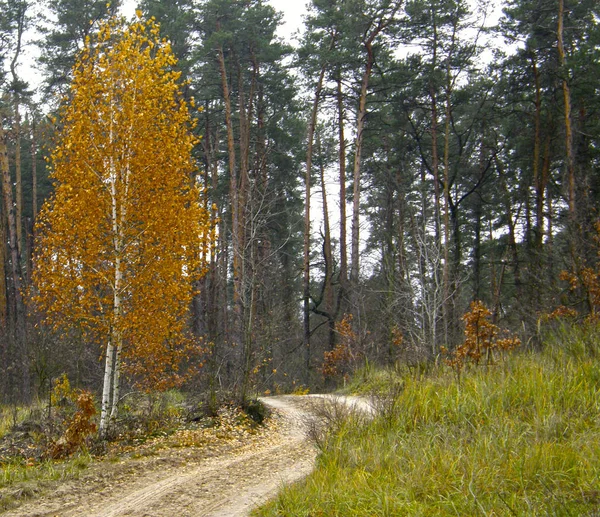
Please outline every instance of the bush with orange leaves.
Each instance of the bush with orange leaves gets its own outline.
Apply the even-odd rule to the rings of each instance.
[[[568,284],[568,289],[572,296],[570,301],[571,307],[560,305],[551,313],[543,316],[546,320],[557,319],[583,319],[585,315],[585,323],[591,323],[598,322],[600,315],[600,220],[595,223],[596,234],[593,239],[597,249],[597,262],[595,267],[582,267],[578,268],[574,271],[562,271],[559,276],[560,280]]]
[[[462,318],[465,323],[465,338],[464,343],[457,347],[454,351],[450,352],[444,347],[441,348],[442,354],[446,357],[445,362],[455,370],[458,376],[468,361],[478,365],[484,357],[488,365],[493,359],[494,351],[508,351],[517,347],[522,343],[518,337],[506,335],[499,327],[489,321],[491,313],[481,301],[473,301],[470,306],[470,310]],[[503,333],[507,337],[500,337]]]
[[[324,361],[321,367],[321,372],[325,378],[334,378],[340,376],[347,378],[351,364],[355,361],[356,357],[354,350],[357,339],[357,335],[352,326],[352,320],[353,318],[351,314],[346,314],[340,322],[336,323],[335,330],[339,337],[339,343],[330,351],[324,352]]]
[[[588,312],[586,319],[587,322],[596,321],[600,315],[600,266],[598,271],[588,267],[580,269],[579,274],[566,271],[562,271],[559,276],[560,280],[569,284],[569,291],[572,293],[580,292],[587,308]],[[561,305],[551,313],[546,315],[546,319],[557,319],[570,318],[574,319],[579,317],[580,313],[574,308]]]
[[[84,445],[86,438],[90,435],[96,432],[96,425],[92,420],[97,412],[94,402],[93,395],[87,390],[71,391],[72,398],[76,398],[75,403],[77,410],[66,422],[67,426],[62,436],[49,447],[48,456],[53,459],[58,459],[70,456]]]

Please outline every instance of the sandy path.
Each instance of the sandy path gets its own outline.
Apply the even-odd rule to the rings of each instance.
[[[282,396],[263,399],[265,403],[277,410],[283,423],[272,437],[257,439],[243,447],[187,461],[182,460],[187,451],[165,451],[157,457],[147,461],[128,460],[132,465],[121,465],[118,475],[112,475],[108,464],[106,475],[90,476],[66,483],[52,493],[31,501],[4,515],[12,517],[113,517],[122,516],[145,517],[247,517],[251,508],[273,496],[282,485],[299,479],[310,473],[317,452],[305,438],[305,423],[311,412],[311,405],[319,401],[313,397]],[[363,403],[355,400],[343,400],[350,405]],[[97,467],[102,473],[102,464]]]

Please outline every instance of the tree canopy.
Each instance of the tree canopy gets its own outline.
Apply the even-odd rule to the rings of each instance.
[[[114,20],[102,25],[97,36],[87,39],[85,49],[76,62],[69,100],[62,110],[56,148],[51,157],[55,193],[41,211],[38,226],[40,234],[34,279],[37,306],[58,329],[75,325],[85,333],[101,341],[106,358],[105,398],[118,389],[121,356],[128,372],[136,376],[142,384],[158,388],[169,385],[183,355],[187,314],[192,297],[192,282],[201,272],[200,255],[203,242],[210,234],[207,215],[200,205],[200,190],[194,183],[192,149],[195,143],[188,104],[182,98],[178,72],[172,69],[176,62],[168,43],[160,38],[158,28],[153,22],[136,22],[128,26]],[[111,409],[118,396],[113,396]]]

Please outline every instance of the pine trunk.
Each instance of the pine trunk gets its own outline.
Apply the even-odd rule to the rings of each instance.
[[[345,134],[343,90],[342,87],[341,73],[338,69],[337,86],[337,101],[338,123],[339,155],[339,173],[340,193],[339,197],[340,211],[340,282],[341,286],[340,293],[340,297],[345,296],[345,292],[347,288],[348,276],[347,241],[347,230],[346,223],[347,219],[346,208],[346,149]]]
[[[0,339],[2,339],[2,350],[5,350],[7,343],[7,314],[8,305],[6,276],[8,260],[7,259],[7,251],[6,218],[4,202],[0,206]],[[5,360],[3,364],[6,364],[6,356],[1,357]]]
[[[353,175],[353,215],[352,219],[351,268],[350,276],[353,300],[355,305],[354,310],[356,310],[360,262],[359,258],[360,250],[360,199],[361,167],[361,157],[364,138],[364,129],[365,125],[368,87],[374,60],[373,50],[370,41],[365,44],[367,52],[367,60],[362,79],[357,120]]]
[[[235,144],[230,93],[223,50],[220,46],[217,50],[225,114],[225,120],[227,132],[227,139],[228,159],[230,179],[229,191],[232,219],[232,226],[231,230],[232,240],[233,292],[233,320],[230,326],[230,336],[233,346],[241,346],[242,340],[243,311],[242,306],[242,243],[239,232],[240,221],[239,204],[239,189],[236,164]]]
[[[10,176],[6,135],[2,127],[3,122],[0,117],[0,165],[2,176],[3,201],[8,224],[8,244],[12,286],[11,292],[14,308],[13,323],[16,355],[15,359],[21,374],[21,396],[25,401],[30,399],[30,381],[26,335],[25,309],[22,294],[23,284],[21,266],[21,258],[18,244],[16,216],[12,190],[12,182]]]
[[[328,204],[325,171],[325,165],[321,159],[319,165],[322,195],[323,213],[323,253],[325,265],[324,291],[325,311],[327,314],[329,330],[329,349],[332,350],[335,346],[335,317],[334,298],[333,277],[334,267]],[[317,136],[317,144],[319,151],[321,155],[321,144],[319,136]]]
[[[19,255],[23,258],[23,237],[22,233],[23,223],[23,200],[22,177],[21,142],[21,124],[19,100],[15,93],[14,100],[14,113],[15,121],[14,125],[15,147],[15,206],[17,241],[17,246],[19,251]]]
[[[575,177],[575,172],[573,154],[573,142],[571,118],[571,98],[570,89],[567,78],[568,74],[566,67],[566,61],[563,37],[564,27],[564,0],[559,0],[558,25],[557,33],[559,65],[561,69],[564,107],[565,141],[565,148],[568,190],[568,200],[569,220],[573,225],[576,221]]]
[[[325,72],[325,66],[322,66],[319,76],[314,98],[308,130],[305,181],[305,207],[304,230],[303,291],[303,343],[305,355],[304,359],[307,376],[309,375],[311,364],[310,335],[310,245],[311,221],[311,205],[310,201],[311,189],[311,173],[313,156],[314,140],[314,136],[316,128],[318,111],[321,95]]]

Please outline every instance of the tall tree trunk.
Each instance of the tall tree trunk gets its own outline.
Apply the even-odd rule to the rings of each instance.
[[[22,176],[21,141],[21,121],[19,100],[19,96],[15,92],[13,101],[14,117],[15,156],[15,212],[16,220],[17,244],[20,256],[24,257],[23,250],[24,249],[22,232],[23,226],[23,199]]]
[[[9,347],[8,308],[8,297],[6,277],[8,264],[7,255],[6,217],[4,211],[4,204],[2,201],[0,204],[0,360],[2,365],[9,365]],[[9,379],[4,374],[0,380],[0,397],[8,394]]]
[[[2,349],[4,352],[7,347],[8,297],[6,277],[8,261],[7,252],[7,245],[6,224],[7,218],[5,211],[4,200],[0,205],[0,338],[2,338]],[[5,365],[7,358],[5,354],[2,358]]]
[[[123,266],[122,262],[123,242],[122,234],[125,216],[125,201],[118,196],[117,187],[118,175],[117,166],[111,156],[110,165],[111,224],[114,260],[114,277],[112,283],[112,318],[106,351],[99,432],[101,436],[105,438],[108,432],[111,423],[116,416],[116,406],[118,402],[118,385],[120,373],[120,355],[122,347],[122,339],[120,326],[122,311],[121,306],[122,300]],[[109,141],[113,141],[113,129],[114,119],[111,119]]]
[[[19,256],[23,258],[23,240],[22,236],[23,220],[22,214],[23,210],[22,174],[21,159],[21,128],[20,105],[20,95],[21,85],[17,74],[16,69],[21,52],[22,43],[22,39],[24,31],[26,4],[22,3],[17,5],[16,19],[17,23],[16,41],[16,45],[14,54],[10,64],[10,68],[12,79],[12,95],[14,118],[15,158],[15,209],[17,240],[17,247]]]
[[[36,125],[34,120],[32,120],[31,129],[31,161],[32,183],[32,217],[34,224],[37,217],[38,211],[38,188],[37,165],[37,142]]]
[[[552,130],[549,128],[544,144],[544,154],[541,171],[536,188],[537,192],[536,215],[536,224],[539,230],[536,246],[541,253],[545,231],[544,233],[544,208],[547,186],[549,181],[551,164],[551,138]]]
[[[355,143],[353,178],[354,183],[353,190],[352,241],[351,245],[352,249],[350,277],[354,309],[355,313],[358,308],[358,286],[360,262],[360,208],[361,176],[361,158],[364,139],[364,130],[365,126],[368,88],[374,62],[374,52],[373,45],[377,37],[387,28],[394,18],[396,13],[400,7],[400,2],[393,2],[389,7],[389,12],[381,14],[381,18],[371,20],[371,27],[365,34],[362,44],[366,53],[366,61],[362,79],[358,107]]]
[[[541,92],[540,75],[534,53],[531,53],[531,60],[534,77],[535,91],[535,128],[533,158],[533,179],[536,192],[536,214],[535,247],[540,251],[543,240],[543,217],[544,191],[541,187],[539,168],[541,152]]]
[[[450,56],[448,56],[446,84],[445,120],[444,135],[444,154],[443,158],[444,178],[444,186],[443,190],[444,204],[444,213],[443,217],[444,223],[444,239],[443,252],[444,256],[443,271],[443,322],[444,340],[447,345],[449,342],[450,327],[455,323],[452,321],[453,305],[450,292],[450,261],[449,257],[450,247],[450,185],[449,162],[450,132],[451,102],[452,87],[451,82]]]
[[[432,24],[433,38],[432,47],[433,51],[431,69],[430,75],[429,94],[431,105],[431,147],[432,159],[431,168],[433,176],[434,186],[434,222],[436,243],[441,242],[441,216],[440,203],[441,199],[440,188],[439,165],[438,138],[438,103],[436,89],[436,85],[432,77],[438,66],[438,60],[437,56],[438,46],[438,41],[437,20],[434,12],[432,10]]]
[[[521,300],[523,294],[520,262],[516,234],[516,223],[512,213],[513,207],[506,179],[504,168],[502,162],[495,156],[495,162],[503,192],[503,202],[508,224],[508,248],[512,261],[512,267],[515,285],[516,295],[516,300]]]
[[[344,105],[342,83],[341,72],[338,67],[336,82],[337,82],[337,103],[338,125],[339,153],[339,178],[340,194],[339,196],[340,210],[340,301],[345,295],[347,289],[348,277],[347,242],[347,230],[346,223],[347,219],[346,208],[346,147],[344,125]]]
[[[232,238],[233,294],[233,320],[229,330],[233,346],[241,348],[243,331],[242,268],[242,242],[240,238],[239,188],[237,175],[235,145],[230,93],[223,50],[220,46],[217,51],[225,113],[225,120],[227,132],[228,159],[230,180],[229,193],[232,217],[232,226],[231,230]]]
[[[564,27],[564,0],[559,0],[558,5],[558,17],[557,40],[558,58],[560,70],[562,77],[562,84],[564,107],[565,141],[566,166],[567,172],[569,221],[573,226],[576,222],[575,173],[573,154],[573,142],[571,118],[571,99],[570,88],[568,82],[568,72],[566,68],[566,61],[563,37]],[[572,232],[576,229],[573,227]]]
[[[207,278],[208,288],[206,292],[206,330],[210,341],[216,345],[218,331],[224,332],[226,340],[225,324],[227,319],[221,316],[222,307],[226,305],[226,301],[222,299],[224,291],[221,280],[226,278],[226,274],[220,275],[219,269],[221,260],[226,254],[223,247],[219,245],[225,232],[222,226],[223,218],[216,203],[209,203],[210,222],[213,234],[210,240],[212,244],[210,252],[210,263]],[[219,136],[218,125],[212,128],[210,116],[207,115],[204,130],[204,136],[202,143],[204,147],[206,159],[206,177],[207,201],[210,201],[209,191],[214,194],[218,188],[219,166],[216,154],[219,147]],[[217,351],[213,348],[211,356]],[[208,104],[205,110],[208,114]]]
[[[249,164],[252,120],[254,115],[254,101],[258,72],[258,63],[253,55],[253,67],[248,98],[246,99],[244,87],[242,67],[238,61],[238,89],[240,128],[240,158],[238,206],[238,241],[240,245],[241,273],[241,300],[242,324],[241,333],[243,346],[242,373],[242,381],[240,395],[240,400],[245,402],[248,391],[252,366],[253,347],[252,342],[256,298],[255,287],[255,269],[256,253],[253,235],[257,228],[252,227],[248,228],[246,224],[255,225],[252,217],[253,213],[248,218],[248,211],[252,209],[253,200],[250,196]],[[248,239],[252,239],[249,244],[250,257],[247,256]],[[245,293],[250,290],[248,297]]]
[[[323,213],[323,253],[325,265],[324,291],[325,311],[327,313],[329,333],[328,342],[329,349],[332,350],[335,346],[335,317],[333,277],[334,269],[330,224],[324,162],[321,157],[319,164],[322,197]],[[320,157],[322,156],[320,135],[317,135],[317,145]]]
[[[474,202],[475,204],[473,212],[474,212],[475,226],[474,230],[475,236],[473,247],[473,300],[481,300],[481,241],[482,219],[482,215],[481,198],[477,195]],[[495,292],[491,288],[492,293]]]
[[[30,129],[31,159],[31,175],[32,217],[26,219],[26,254],[25,258],[26,262],[26,270],[27,284],[31,280],[33,269],[33,254],[35,242],[35,224],[38,210],[37,201],[38,190],[37,183],[37,165],[36,160],[37,156],[37,147],[35,131],[35,121],[32,120]]]
[[[360,250],[360,194],[361,172],[361,157],[364,138],[364,130],[366,114],[368,87],[374,61],[372,39],[364,44],[367,51],[367,60],[364,72],[362,78],[357,119],[353,173],[353,214],[352,219],[351,268],[350,275],[352,294],[354,305],[353,309],[357,311],[357,292],[359,277],[359,272],[360,262],[359,258]]]
[[[456,283],[456,274],[451,279],[449,258],[450,248],[450,190],[451,186],[449,157],[450,145],[450,128],[452,113],[452,107],[453,81],[451,64],[454,57],[458,20],[455,16],[453,20],[451,41],[446,58],[445,111],[444,146],[444,223],[444,255],[443,278],[443,314],[444,338],[447,344],[450,338],[451,330],[455,328],[454,305],[454,298],[451,293],[451,285]],[[453,234],[455,243],[459,238],[457,212],[458,206],[454,205],[454,212],[453,223],[454,230]],[[457,273],[460,260],[460,248],[457,243],[454,252],[454,273]]]
[[[16,358],[22,376],[21,393],[24,400],[28,400],[30,396],[30,380],[26,333],[25,309],[22,294],[23,283],[22,281],[21,260],[18,243],[16,214],[12,191],[12,184],[10,176],[6,135],[2,127],[3,123],[2,117],[0,117],[0,165],[2,176],[3,203],[8,224],[8,244],[11,270],[12,288],[11,292],[14,299],[14,327],[15,347],[18,357]]]
[[[311,191],[311,177],[313,156],[314,140],[314,136],[316,128],[318,111],[326,68],[324,64],[321,68],[315,92],[308,129],[305,180],[305,206],[304,229],[303,275],[303,343],[305,355],[305,364],[307,379],[311,368],[310,319],[310,244],[311,222],[311,205],[310,201]]]
[[[395,257],[396,253],[394,243],[396,234],[395,225],[395,186],[389,158],[385,162],[386,177],[385,186],[385,225],[384,246],[382,257],[382,268],[385,284],[386,293],[385,307],[384,311],[386,323],[387,351],[387,361],[389,365],[393,365],[395,360],[395,344],[394,346],[397,313],[397,308],[395,306],[397,275],[397,268]],[[383,146],[386,156],[391,156],[389,138],[383,137]]]
[[[406,222],[406,195],[402,187],[402,173],[400,167],[396,173],[396,182],[399,197],[397,219],[398,219],[397,230],[397,266],[399,273],[399,279],[403,281],[407,281],[409,276],[409,272],[407,264],[407,254],[405,242]]]

